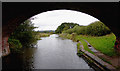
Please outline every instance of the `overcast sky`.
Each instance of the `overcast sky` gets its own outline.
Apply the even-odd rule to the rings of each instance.
[[[52,10],[54,11],[49,11],[38,14],[32,17],[33,18],[35,19],[31,21],[33,22],[31,23],[34,23],[34,27],[35,26],[40,28],[35,29],[36,31],[38,30],[42,31],[40,30],[56,30],[58,26],[64,22],[71,22],[76,23],[82,25],[86,25],[84,26],[88,25],[93,22],[97,21],[99,20],[87,14],[81,12],[69,10]]]

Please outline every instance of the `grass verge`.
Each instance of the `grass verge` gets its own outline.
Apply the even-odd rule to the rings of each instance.
[[[97,36],[89,36],[81,35],[77,35],[74,37],[72,37],[72,34],[60,34],[60,37],[67,38],[69,39],[74,38],[76,40],[77,40],[81,41],[82,45],[83,43],[84,49],[93,54],[94,54],[88,47],[86,42],[83,40],[81,39],[84,39],[88,41],[96,50],[98,50],[104,54],[109,56],[113,56],[117,55],[117,54],[114,49],[115,39],[116,41],[116,36],[112,33],[113,34],[109,34],[104,36],[95,37]]]
[[[104,54],[110,56],[115,56],[116,54],[115,49],[114,51],[114,46],[116,38],[114,34],[113,33],[108,35],[98,37],[88,36],[78,35],[77,34],[76,39],[79,39],[80,41],[81,38],[86,40],[97,50],[98,50]]]

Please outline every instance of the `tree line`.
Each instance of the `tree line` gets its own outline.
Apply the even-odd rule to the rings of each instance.
[[[70,34],[75,33],[79,35],[85,35],[98,36],[102,36],[108,34],[112,33],[111,32],[111,30],[105,25],[103,25],[105,24],[99,21],[96,21],[90,24],[91,25],[85,26],[79,25],[75,23],[70,23],[70,26],[69,23],[63,23],[59,26],[58,27],[55,31],[55,33],[66,33]],[[71,26],[72,24],[72,28]]]

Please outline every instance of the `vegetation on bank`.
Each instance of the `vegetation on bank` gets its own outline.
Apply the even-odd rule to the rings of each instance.
[[[22,45],[19,40],[15,39],[13,39],[9,38],[8,41],[11,52],[18,52],[19,54],[21,47],[22,49]]]
[[[39,38],[44,37],[48,37],[52,34],[50,33],[37,33],[36,37],[38,40],[42,40]]]
[[[95,53],[93,52],[88,48],[87,44],[83,39],[87,40],[96,50],[98,50],[104,54],[108,55],[109,56],[115,56],[116,54],[115,50],[114,49],[114,45],[116,37],[115,36],[113,33],[103,36],[98,36],[100,37],[95,36],[97,37],[93,36],[95,37],[91,36],[79,35],[75,35],[73,38],[72,34],[66,34],[62,33],[64,34],[60,34],[60,37],[71,39],[75,41],[79,40],[80,42],[81,40],[82,45],[83,43],[84,49],[93,54]]]
[[[93,54],[95,53],[93,52],[89,49],[87,44],[84,40],[80,39],[81,42],[84,47],[85,50]]]
[[[103,35],[110,34],[111,33],[111,30],[101,22],[99,21],[97,21],[90,24],[90,25],[87,26],[82,26],[75,23],[75,25],[72,27],[68,25],[69,23],[65,23],[66,24],[63,23],[56,29],[56,33],[57,33],[57,31],[60,31],[60,32],[58,32],[58,33],[67,33],[68,34],[76,33],[77,35],[91,35],[91,36],[103,36]],[[72,24],[74,24],[73,22]],[[67,24],[67,25],[66,25]]]
[[[74,41],[79,41],[77,40],[81,41],[81,42],[83,45],[85,49],[86,50],[91,53],[94,54],[88,47],[87,44],[83,39],[87,40],[96,50],[98,50],[103,53],[109,56],[113,56],[117,54],[116,53],[114,49],[115,39],[116,41],[116,36],[112,33],[110,29],[101,22],[99,21],[97,21],[90,24],[91,25],[85,26],[75,25],[74,27],[70,28],[69,26],[65,26],[63,29],[67,27],[69,27],[69,29],[63,30],[61,31],[60,36],[60,37],[69,38],[67,39],[72,39]],[[61,25],[57,28],[62,27]]]
[[[23,47],[24,49],[24,46],[28,47],[32,47],[36,42],[37,38],[36,37],[37,32],[34,31],[34,30],[36,27],[35,28],[30,20],[26,20],[26,21],[20,24],[20,26],[18,26],[15,30],[10,36],[8,40],[9,45],[10,43],[10,48],[11,52],[20,53],[17,51],[20,51]]]
[[[109,56],[113,56],[117,54],[116,53],[114,49],[114,45],[116,40],[116,36],[112,33],[104,36],[97,37],[93,36],[95,37],[91,36],[85,36],[81,35],[75,36],[77,37],[75,38],[80,40],[81,38],[86,40],[97,50],[98,50],[103,53]]]
[[[81,47],[79,46],[82,44],[78,43],[77,44],[77,51],[78,53]]]
[[[10,44],[10,49],[12,53],[17,53],[21,52],[22,48],[29,47],[33,47],[37,42],[37,40],[40,40],[40,37],[46,37],[50,35],[50,33],[40,33],[40,32],[33,30],[38,27],[34,27],[34,26],[30,20],[26,20],[26,21],[20,24],[21,25],[17,27],[15,31],[11,34],[8,40],[9,46]]]

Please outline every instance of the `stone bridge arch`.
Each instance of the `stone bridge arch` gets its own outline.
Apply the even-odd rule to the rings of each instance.
[[[2,4],[2,20],[3,18],[2,23],[2,38],[4,42],[1,48],[4,50],[5,48],[8,53],[9,53],[8,49],[9,49],[8,45],[7,40],[9,36],[15,29],[18,26],[23,22],[29,18],[37,14],[48,11],[54,10],[65,9],[79,11],[90,15],[100,20],[101,21],[111,29],[116,36],[118,38],[115,40],[119,41],[119,45],[120,43],[120,25],[118,24],[118,20],[119,14],[118,16],[119,10],[118,12],[119,8],[119,3],[117,2],[109,3],[111,2],[107,3],[98,3],[94,2],[92,3],[88,2],[90,3],[84,2],[36,2],[30,3],[32,2],[27,3],[27,2],[22,3],[18,3],[14,2],[15,3],[9,3],[5,2],[3,3]]]

